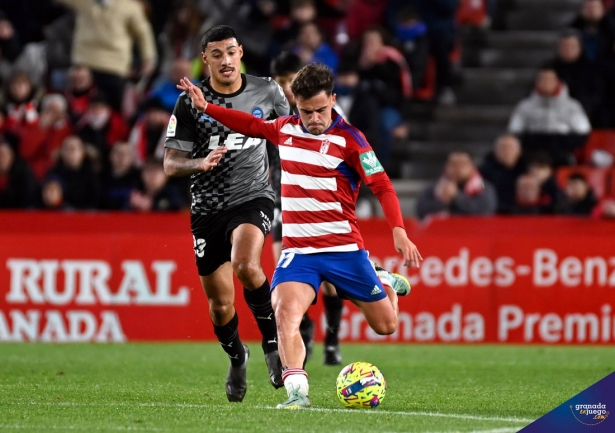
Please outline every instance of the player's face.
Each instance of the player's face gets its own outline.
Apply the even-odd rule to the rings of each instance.
[[[336,99],[336,94],[327,95],[324,90],[318,94],[310,98],[306,99],[299,97],[295,99],[301,120],[305,128],[313,135],[320,135],[332,124],[332,109]]]
[[[211,79],[217,84],[224,86],[230,86],[236,83],[240,76],[241,60],[244,51],[235,38],[231,38],[222,41],[210,42],[207,46],[205,51],[202,55],[204,63],[209,66],[211,73]]]
[[[292,79],[295,75],[295,73],[288,73],[290,74],[275,76],[274,79],[282,88],[286,97],[289,102],[291,106],[296,106],[296,101],[294,95],[291,90],[291,85]]]

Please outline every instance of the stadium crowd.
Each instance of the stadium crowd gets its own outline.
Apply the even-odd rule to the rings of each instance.
[[[0,208],[10,209],[171,211],[189,209],[188,179],[167,178],[162,167],[166,126],[180,91],[175,86],[184,75],[195,81],[208,77],[201,60],[200,38],[204,31],[217,24],[228,24],[236,30],[244,49],[243,68],[249,74],[269,77],[271,61],[282,52],[296,53],[304,64],[321,61],[335,70],[337,99],[349,122],[362,130],[386,168],[394,140],[410,136],[403,117],[404,105],[413,101],[455,104],[453,71],[456,54],[460,49],[459,25],[488,26],[497,2],[482,0],[255,0],[218,1],[214,0],[25,0],[18,2],[0,0]],[[594,189],[602,181],[605,186],[614,157],[603,149],[588,150],[586,143],[596,129],[615,127],[615,10],[608,0],[584,0],[577,19],[563,30],[553,61],[538,67],[533,93],[516,106],[506,132],[496,139],[494,149],[479,165],[462,149],[450,155],[441,177],[419,197],[418,217],[439,214],[567,214],[615,217],[615,198],[606,187]]]

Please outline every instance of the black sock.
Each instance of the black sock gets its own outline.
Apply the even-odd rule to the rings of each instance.
[[[325,296],[323,298],[325,309],[325,313],[327,321],[327,326],[325,334],[325,346],[339,345],[338,334],[341,319],[343,304],[343,300],[335,296]]]
[[[236,367],[242,365],[245,361],[245,350],[238,334],[238,316],[236,312],[233,317],[226,325],[218,326],[214,324],[214,332],[218,339],[222,347],[228,355],[232,365]]]
[[[244,287],[244,296],[246,301],[256,320],[257,324],[262,336],[262,347],[265,354],[273,351],[278,350],[276,322],[271,302],[270,284],[266,279],[262,286],[255,290],[249,290]]]

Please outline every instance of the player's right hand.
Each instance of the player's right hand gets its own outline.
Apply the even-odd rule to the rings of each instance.
[[[211,151],[206,157],[202,159],[201,167],[202,171],[207,172],[213,170],[219,163],[221,159],[228,150],[226,146],[220,146]]]

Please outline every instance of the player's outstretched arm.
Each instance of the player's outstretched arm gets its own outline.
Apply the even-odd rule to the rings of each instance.
[[[262,119],[242,111],[231,109],[208,103],[204,98],[202,91],[187,78],[185,76],[176,87],[186,92],[191,99],[193,104],[196,109],[207,114],[233,131],[249,137],[260,138],[265,138],[277,145],[277,131],[275,125]]]
[[[191,159],[190,153],[171,148],[166,148],[163,163],[165,173],[169,176],[177,177],[186,176],[197,173],[210,171],[216,168],[220,160],[227,151],[227,147],[221,146],[213,150],[204,158],[199,158]]]

